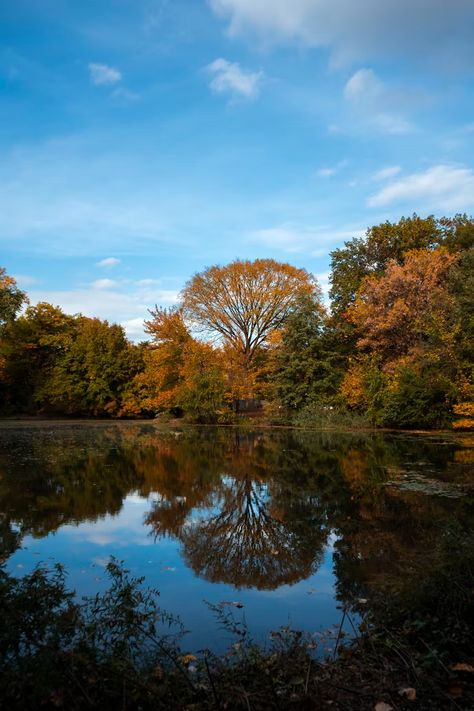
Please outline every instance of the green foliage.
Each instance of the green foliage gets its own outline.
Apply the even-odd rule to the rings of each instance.
[[[36,306],[27,308],[25,314],[5,327],[0,349],[5,362],[3,377],[5,394],[4,409],[32,414],[37,412],[58,413],[68,415],[110,416],[119,414],[134,376],[142,367],[141,349],[128,343],[120,326],[95,319],[64,314],[61,310],[46,303],[41,303]]]
[[[180,389],[177,399],[178,404],[190,420],[199,423],[215,423],[220,419],[221,423],[225,423],[226,411],[223,406],[225,399],[225,385],[222,371],[218,366],[211,363],[210,365],[202,365],[194,369],[191,376]],[[229,408],[229,417],[233,417]]]
[[[0,344],[1,353],[5,362],[3,379],[5,384],[4,409],[16,412],[33,414],[39,406],[37,395],[48,379],[58,359],[66,352],[71,340],[74,328],[74,317],[66,315],[58,308],[44,302],[28,307],[23,315],[5,327]]]
[[[299,298],[294,309],[285,322],[281,335],[281,343],[276,347],[273,357],[270,379],[276,398],[286,409],[298,411],[310,403],[330,404],[337,393],[340,376],[340,357],[331,345],[331,333],[326,327],[326,315],[318,298],[308,295]]]
[[[364,278],[369,275],[378,275],[382,274],[389,260],[394,259],[400,263],[408,250],[432,248],[441,244],[443,236],[442,228],[432,215],[424,219],[415,214],[409,218],[403,218],[397,223],[386,222],[368,229],[365,238],[356,238],[345,243],[344,248],[334,250],[331,254],[331,265],[332,269],[330,294],[334,313],[341,314],[351,305]]]
[[[330,292],[333,313],[342,314],[354,301],[358,290],[364,278],[370,275],[380,276],[384,271],[390,259],[402,263],[406,252],[415,249],[432,249],[444,245],[452,251],[460,251],[472,246],[474,239],[474,221],[465,215],[457,215],[453,218],[436,219],[432,216],[422,218],[415,214],[408,218],[403,218],[397,223],[386,222],[368,229],[365,238],[356,238],[345,243],[344,248],[334,250],[331,254],[331,288]]]
[[[371,426],[372,422],[365,414],[352,411],[335,406],[322,406],[318,404],[309,403],[292,417],[292,423],[299,427],[308,427],[316,429],[348,429],[352,430],[365,429]]]
[[[127,343],[122,327],[115,324],[111,325],[104,321],[79,316],[75,321],[68,346],[57,359],[51,370],[48,378],[37,392],[37,402],[42,410],[72,414],[98,416],[108,415],[116,416],[120,411],[125,390],[142,365],[136,348]]]
[[[146,702],[152,692],[156,702],[170,703],[170,691],[163,671],[175,666],[181,670],[177,657],[178,642],[183,632],[179,622],[157,606],[157,591],[143,588],[141,578],[132,578],[113,558],[106,568],[112,584],[106,592],[78,603],[66,587],[64,571],[58,564],[52,573],[40,566],[31,574],[19,579],[12,578],[2,569],[0,573],[0,596],[2,611],[0,626],[0,647],[2,651],[0,694],[3,703],[10,709],[53,707],[79,709],[100,706],[107,708],[119,699],[124,708],[134,708],[139,701]],[[163,670],[162,679],[157,673],[157,669]],[[171,674],[170,679],[177,686],[175,677]]]
[[[25,293],[18,288],[14,279],[6,274],[6,270],[0,266],[0,329],[7,324],[13,321],[21,307],[27,300]]]
[[[379,410],[375,419],[377,424],[406,428],[441,428],[450,424],[452,417],[452,407],[456,394],[456,390],[452,380],[439,369],[428,366],[422,367],[405,366],[399,370],[395,384],[384,393],[383,400],[383,409]]]
[[[414,214],[395,223],[387,222],[369,228],[364,238],[357,237],[332,252],[331,292],[332,312],[329,316],[322,305],[320,289],[306,271],[270,260],[238,261],[223,267],[212,267],[193,277],[185,287],[180,304],[170,309],[154,308],[144,326],[153,341],[137,346],[128,342],[121,327],[98,319],[68,315],[46,302],[27,308],[23,315],[16,317],[27,297],[0,268],[0,408],[2,414],[42,414],[111,417],[135,417],[174,413],[184,414],[191,423],[233,423],[230,401],[259,399],[265,401],[265,415],[272,424],[294,422],[324,426],[362,417],[377,425],[408,427],[437,427],[450,425],[454,405],[474,402],[474,220],[466,215],[438,219]],[[192,337],[188,321],[220,336],[220,346]]]

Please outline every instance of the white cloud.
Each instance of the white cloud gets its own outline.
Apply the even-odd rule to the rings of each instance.
[[[133,340],[141,340],[146,338],[143,328],[143,321],[149,316],[148,310],[156,305],[167,306],[177,303],[179,296],[178,290],[166,289],[146,289],[140,288],[127,293],[119,290],[92,285],[90,289],[78,288],[67,291],[34,290],[28,293],[32,305],[44,301],[60,307],[67,313],[71,314],[80,313],[87,316],[105,319],[112,323],[118,323],[123,326],[129,338]]]
[[[144,320],[150,315],[147,313],[142,317],[138,317],[131,319],[127,319],[121,323],[129,339],[134,341],[138,340],[142,340],[146,337],[144,330]]]
[[[121,81],[122,75],[120,71],[105,64],[95,63],[91,63],[88,65],[89,69],[91,82],[95,85],[99,86],[102,85],[112,85]]]
[[[390,0],[304,0],[207,0],[214,12],[228,22],[229,35],[257,35],[265,44],[295,43],[313,47],[329,48],[333,63],[342,64],[378,56],[417,56],[422,63],[436,57],[439,63],[470,67],[474,54],[474,3],[470,0]]]
[[[367,203],[369,207],[383,207],[394,204],[401,204],[406,205],[408,209],[430,209],[452,211],[458,210],[467,211],[474,207],[474,173],[472,169],[447,165],[436,165],[423,172],[412,174],[394,181],[370,197]]]
[[[368,68],[362,68],[355,72],[347,82],[344,88],[344,97],[348,100],[357,103],[374,103],[380,99],[385,89],[383,82],[378,78],[373,70]]]
[[[255,98],[259,93],[263,75],[263,71],[253,72],[242,70],[238,63],[232,63],[227,60],[222,58],[218,58],[207,66],[207,70],[213,74],[214,76],[210,83],[210,87],[215,93],[237,95],[247,98]]]
[[[109,257],[103,259],[96,263],[96,266],[101,267],[112,268],[116,266],[120,263],[121,260],[117,258],[113,257]]]
[[[272,249],[279,249],[283,252],[290,253],[305,253],[315,257],[327,255],[328,250],[342,241],[363,235],[364,231],[358,227],[346,229],[333,229],[329,226],[317,228],[311,228],[295,225],[285,224],[280,226],[253,231],[250,236],[251,241],[256,242]]]
[[[383,168],[378,171],[372,176],[374,181],[382,181],[390,178],[400,173],[401,169],[400,166],[388,166]]]
[[[117,282],[113,280],[107,278],[103,278],[101,279],[95,280],[91,285],[93,288],[98,289],[109,289],[114,287],[117,286]]]
[[[393,89],[386,84],[369,68],[362,68],[355,72],[346,83],[343,92],[344,97],[362,121],[385,133],[394,134],[401,134],[410,132],[413,128],[412,124],[400,113],[400,107],[406,107],[416,102],[415,97],[408,92]]]
[[[316,175],[320,177],[329,178],[327,177],[332,177],[338,173],[341,169],[347,165],[347,160],[340,160],[336,165],[330,166],[322,167],[316,171]]]
[[[330,283],[330,276],[331,272],[327,271],[323,272],[317,273],[315,275],[317,281],[321,288],[324,302],[329,306],[329,292],[331,284]]]

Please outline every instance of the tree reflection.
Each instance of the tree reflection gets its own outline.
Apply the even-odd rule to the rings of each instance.
[[[283,514],[280,519],[271,515],[267,487],[246,477],[239,479],[228,477],[223,484],[221,496],[217,506],[219,512],[185,527],[181,536],[185,560],[198,575],[212,582],[224,582],[240,587],[255,587],[259,589],[273,589],[283,584],[290,584],[307,577],[315,571],[321,560],[325,536],[321,536],[315,548],[315,536],[311,535],[309,540],[301,536]]]
[[[156,535],[174,535],[182,542],[185,561],[200,576],[212,582],[224,582],[240,587],[255,587],[261,589],[272,589],[283,584],[291,584],[312,574],[319,566],[328,531],[324,514],[317,500],[301,487],[294,485],[289,493],[288,488],[277,484],[281,453],[280,448],[269,445],[267,438],[261,435],[237,433],[226,441],[220,453],[221,476],[212,478],[212,486],[201,486],[200,500],[196,497],[195,476],[180,479],[178,488],[172,474],[159,483],[160,494],[174,489],[174,496],[162,496],[147,518]],[[174,480],[174,487],[170,486],[170,479]]]
[[[407,567],[421,569],[421,562],[429,559],[431,543],[451,516],[472,523],[472,493],[457,499],[431,496],[386,484],[388,479],[403,481],[408,466],[411,475],[424,476],[428,462],[439,481],[469,483],[472,479],[472,451],[464,440],[447,440],[441,448],[439,439],[375,434],[340,434],[297,432],[242,433],[225,429],[196,429],[179,432],[159,432],[153,425],[101,426],[21,428],[0,430],[0,559],[5,559],[15,551],[25,534],[42,537],[64,525],[119,513],[125,497],[132,492],[154,497],[144,522],[157,539],[167,535],[181,542],[184,560],[200,576],[212,582],[267,589],[296,582],[314,574],[321,562],[329,533],[335,535],[334,558],[338,595],[344,602],[367,596],[367,587],[380,587],[403,578]]]

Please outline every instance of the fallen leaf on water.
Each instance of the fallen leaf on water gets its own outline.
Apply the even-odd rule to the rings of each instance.
[[[393,707],[388,704],[384,702],[379,702],[374,706],[374,711],[393,711]]]
[[[465,663],[458,663],[450,667],[454,671],[459,671],[471,673],[474,673],[474,668],[471,664]]]
[[[407,687],[399,690],[399,695],[405,698],[410,701],[412,701],[416,700],[416,689],[411,687]]]

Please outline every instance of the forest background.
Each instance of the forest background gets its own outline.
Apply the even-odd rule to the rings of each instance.
[[[0,413],[4,416],[31,415],[136,418],[162,416],[183,416],[191,422],[229,424],[237,419],[236,411],[247,403],[263,403],[262,413],[268,423],[312,426],[369,425],[409,428],[474,428],[474,220],[463,214],[450,218],[420,217],[415,214],[396,223],[386,222],[368,229],[364,238],[355,238],[331,253],[330,308],[325,305],[319,285],[306,270],[270,259],[238,260],[225,266],[212,266],[193,276],[183,288],[178,305],[168,309],[154,307],[145,323],[151,340],[135,344],[127,340],[122,327],[96,318],[66,314],[58,307],[45,302],[32,306],[13,278],[0,268]]]

